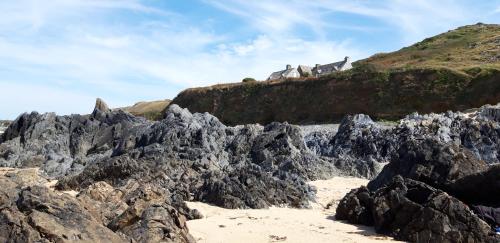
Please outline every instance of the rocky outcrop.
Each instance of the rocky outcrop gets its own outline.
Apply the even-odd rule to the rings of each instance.
[[[184,202],[170,197],[168,190],[147,184],[142,184],[135,181],[129,181],[124,187],[114,188],[104,182],[95,183],[79,193],[76,197],[64,192],[54,191],[48,187],[47,180],[39,175],[36,170],[30,169],[13,170],[0,176],[0,180],[2,184],[0,202],[0,241],[5,242],[42,242],[46,241],[65,242],[72,242],[76,241],[91,242],[196,242],[189,233],[185,223],[189,219],[200,218],[199,213],[188,209]]]
[[[500,165],[494,165],[486,170],[473,174],[464,177],[455,181],[455,182],[448,186],[448,191],[453,195],[470,205],[482,205],[494,207],[500,207],[500,195],[497,193],[500,189]]]
[[[23,176],[15,173],[10,173],[5,176],[0,176],[0,206],[0,241],[5,242],[72,242],[76,241],[91,242],[120,242],[129,241],[128,237],[114,232],[103,225],[89,214],[84,207],[80,204],[78,200],[71,196],[63,193],[58,193],[39,185],[34,185],[44,180],[31,173],[31,181],[27,181],[26,172]]]
[[[336,219],[345,220],[351,223],[374,225],[377,232],[391,235],[398,239],[413,242],[497,242],[500,238],[491,233],[491,227],[476,216],[466,204],[442,191],[421,182],[396,176],[390,183],[374,192],[370,192],[365,188],[356,189],[350,192],[341,202],[337,210]]]
[[[466,113],[451,113],[423,115],[413,114],[404,119],[395,127],[387,131],[384,135],[374,139],[366,139],[367,136],[356,136],[363,146],[375,144],[373,141],[377,140],[391,149],[387,157],[389,161],[380,174],[369,183],[367,188],[363,187],[352,191],[344,197],[337,208],[336,218],[357,224],[374,225],[378,232],[391,235],[398,239],[414,242],[498,242],[500,239],[493,236],[490,226],[473,214],[468,207],[473,205],[500,206],[500,199],[497,195],[499,170],[497,152],[499,145],[499,126],[496,114],[500,110],[499,106],[488,106]],[[375,132],[365,131],[369,134],[380,134],[376,129]],[[364,150],[371,154],[371,150]]]
[[[372,212],[373,202],[373,197],[371,192],[365,187],[359,187],[361,188],[351,190],[339,203],[337,208],[335,218],[341,220],[345,220],[351,224],[374,225]]]
[[[438,188],[445,188],[455,181],[469,175],[486,170],[488,166],[484,161],[478,159],[468,150],[453,144],[443,144],[435,140],[410,140],[401,145],[397,153],[390,162],[381,172],[377,177],[368,184],[368,188],[373,191],[383,186],[392,180],[396,175],[400,175],[406,178],[417,180]]]
[[[271,123],[265,126],[254,124],[233,127],[225,125],[208,113],[192,113],[175,105],[170,106],[163,120],[154,122],[139,118],[120,110],[109,110],[100,102],[90,115],[57,116],[53,114],[23,114],[10,125],[0,139],[0,166],[19,167],[39,167],[47,176],[59,179],[58,190],[78,190],[77,202],[93,220],[115,234],[141,242],[169,241],[174,242],[188,242],[192,240],[185,226],[185,220],[199,217],[199,213],[190,211],[182,201],[198,200],[229,208],[264,208],[275,205],[305,208],[313,198],[315,190],[306,184],[307,180],[325,179],[333,176],[344,175],[372,178],[377,177],[365,188],[351,192],[339,206],[339,216],[355,223],[390,225],[378,228],[385,233],[403,232],[400,238],[428,237],[430,233],[412,229],[402,232],[397,222],[393,225],[395,218],[375,218],[377,193],[391,185],[393,177],[399,175],[422,184],[439,194],[443,191],[448,192],[457,210],[468,217],[459,199],[467,202],[470,191],[454,189],[467,180],[483,186],[474,176],[488,169],[489,164],[498,162],[497,152],[500,148],[499,127],[495,116],[497,107],[485,107],[468,114],[452,113],[422,115],[414,114],[407,117],[398,124],[384,125],[375,122],[365,115],[346,116],[336,131],[319,132],[313,129],[303,130],[297,126],[286,123]],[[454,216],[438,210],[431,215],[440,219],[453,221],[453,226],[461,229],[463,221],[454,222]],[[439,228],[432,235],[444,240],[450,239],[447,229]],[[391,190],[390,194],[399,193],[403,197],[411,197],[413,190]],[[426,213],[431,207],[436,210],[439,206],[418,202],[418,206]],[[391,207],[408,206],[383,202]],[[389,164],[378,174],[384,162]],[[496,179],[492,172],[490,184]],[[419,186],[417,191],[426,191]]]
[[[98,110],[104,112],[108,112],[112,110],[108,107],[108,105],[100,98],[98,98],[96,99],[95,110]]]
[[[133,180],[167,188],[172,195],[183,200],[200,200],[231,208],[251,207],[258,208],[274,205],[288,205],[296,207],[308,207],[308,202],[314,195],[314,190],[304,182],[308,180],[325,179],[335,175],[345,175],[371,177],[377,173],[377,162],[338,156],[334,154],[316,154],[307,146],[302,132],[299,127],[285,123],[272,123],[266,126],[250,125],[231,127],[225,126],[215,117],[208,114],[192,113],[175,105],[170,107],[164,120],[153,122],[135,117],[121,110],[111,111],[106,109],[99,100],[93,112],[89,115],[56,116],[50,113],[41,115],[37,113],[23,114],[12,124],[3,136],[0,146],[0,165],[12,167],[38,166],[50,176],[60,179],[58,188],[83,190],[96,183],[103,181],[114,187],[120,187]]]

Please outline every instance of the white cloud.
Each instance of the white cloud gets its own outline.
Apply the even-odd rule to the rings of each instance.
[[[333,23],[328,19],[329,14],[344,13],[373,18],[385,22],[387,25],[397,27],[395,32],[405,40],[404,42],[408,44],[429,35],[441,32],[452,26],[471,23],[480,13],[471,9],[465,1],[458,0],[445,0],[441,1],[427,0],[412,1],[402,0],[370,1],[317,0],[319,1],[300,0],[253,1],[239,0],[223,1],[219,0],[204,0],[214,6],[239,16],[247,20],[248,24],[265,33],[272,34],[289,33],[300,24],[312,29],[320,38],[325,32],[342,27],[355,30],[371,30],[365,26],[358,26],[341,22]]]
[[[9,114],[9,119],[14,114],[31,108],[41,111],[57,111],[61,113],[82,112],[91,109],[95,97],[102,97],[114,106],[121,106],[141,100],[172,98],[183,88],[226,82],[236,82],[248,76],[264,80],[270,72],[281,68],[288,63],[293,65],[323,63],[339,60],[348,55],[358,60],[371,54],[359,49],[348,39],[328,40],[323,34],[332,29],[341,28],[369,31],[374,26],[352,25],[328,21],[326,16],[341,12],[375,18],[397,26],[402,36],[419,36],[441,23],[446,26],[460,15],[466,20],[468,16],[461,6],[452,6],[452,1],[445,0],[438,2],[424,0],[413,3],[401,0],[391,0],[384,2],[323,0],[315,1],[298,0],[256,1],[235,0],[231,1],[206,0],[206,2],[242,19],[252,28],[250,37],[241,40],[230,33],[217,33],[178,14],[149,6],[138,0],[57,0],[50,1],[21,0],[0,2],[0,87],[3,95],[0,101],[17,100],[13,94],[24,92],[22,100],[7,109],[0,108],[0,115]],[[305,39],[296,33],[296,25],[310,29],[315,36]],[[119,21],[109,21],[108,17],[124,11],[132,17]]]

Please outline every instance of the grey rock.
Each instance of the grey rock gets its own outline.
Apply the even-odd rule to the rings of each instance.
[[[112,110],[108,107],[108,106],[101,98],[97,98],[96,100],[95,109],[98,110],[102,111],[103,112],[108,112]]]

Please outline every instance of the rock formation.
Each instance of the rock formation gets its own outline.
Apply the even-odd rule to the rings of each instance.
[[[350,223],[375,225],[377,232],[393,235],[397,239],[413,242],[494,242],[499,239],[492,235],[490,226],[473,214],[467,205],[443,191],[434,188],[422,182],[406,179],[398,175],[390,183],[373,193],[363,188],[353,190],[342,200],[337,210],[336,218],[348,220]]]
[[[98,98],[96,99],[95,110],[99,110],[103,112],[107,112],[111,110],[108,106],[101,98]]]
[[[405,240],[418,241],[432,237],[445,241],[456,235],[464,240],[485,240],[483,224],[467,211],[466,203],[472,203],[472,188],[461,186],[467,184],[484,186],[496,183],[495,172],[489,172],[490,164],[498,163],[500,144],[498,118],[499,108],[495,106],[484,107],[471,113],[451,113],[423,115],[413,114],[393,125],[382,125],[363,115],[346,116],[336,131],[303,130],[297,126],[286,123],[271,123],[265,126],[250,124],[242,126],[227,126],[208,113],[192,113],[175,105],[169,107],[163,120],[155,122],[140,118],[120,110],[109,110],[103,101],[97,100],[95,110],[89,115],[57,116],[51,113],[39,114],[35,112],[19,116],[0,137],[0,167],[38,167],[45,176],[58,179],[57,190],[75,190],[80,192],[76,199],[53,197],[59,200],[67,200],[78,206],[76,217],[83,217],[104,228],[109,235],[143,242],[167,241],[172,242],[191,242],[192,238],[185,225],[185,220],[200,217],[199,213],[189,210],[183,202],[187,200],[198,200],[229,208],[264,208],[274,205],[284,205],[302,208],[308,207],[316,191],[305,182],[335,176],[352,176],[374,178],[367,187],[349,193],[339,206],[338,216],[354,223],[375,224],[379,230]],[[436,219],[436,224],[451,222],[452,230],[440,227],[431,232],[419,223],[407,228],[400,228],[402,223],[413,225],[387,216],[386,212],[407,214],[405,207],[414,208],[410,217],[420,220]],[[45,193],[52,198],[52,194],[41,188],[27,190],[22,186],[9,189],[14,198],[29,193]],[[27,216],[36,205],[24,204],[19,209],[21,218]],[[443,211],[439,199],[453,202],[451,211]],[[483,199],[497,187],[481,191]],[[395,204],[392,196],[409,199]],[[94,235],[78,233],[69,235],[81,235],[91,240]],[[10,239],[6,231],[0,231],[0,237]],[[52,199],[43,197],[42,204],[50,204]],[[414,202],[414,191],[422,201]],[[398,175],[404,178],[396,182],[392,179]],[[496,205],[496,196],[488,205]],[[56,236],[64,240],[69,234]],[[378,174],[384,163],[389,164]],[[383,212],[378,217],[374,212]]]
[[[367,186],[352,191],[346,195],[337,208],[336,218],[357,224],[374,225],[378,232],[391,235],[400,240],[415,242],[499,242],[500,238],[492,234],[491,227],[474,215],[468,207],[473,205],[500,206],[500,199],[497,195],[499,166],[490,164],[498,164],[499,132],[498,115],[500,106],[487,106],[467,114],[457,113],[433,114],[422,116],[415,114],[404,119],[395,127],[378,139],[388,147],[392,148],[388,158],[389,162],[378,176],[371,181]],[[372,140],[364,139],[361,144],[373,144]],[[379,134],[378,130],[366,132],[367,134]]]

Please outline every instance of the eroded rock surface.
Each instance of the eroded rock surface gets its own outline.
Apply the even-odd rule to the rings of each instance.
[[[46,180],[39,177],[36,173],[27,173],[25,171],[20,173],[16,172],[10,172],[0,176],[0,227],[0,242],[73,242],[77,241],[86,242],[123,242],[129,240],[126,236],[114,232],[103,225],[90,214],[80,203],[77,199],[67,194],[55,192],[46,187],[42,186]]]
[[[469,207],[473,205],[500,206],[500,199],[497,195],[499,176],[498,158],[499,138],[500,131],[497,116],[500,110],[498,106],[486,106],[467,114],[449,112],[444,114],[412,115],[403,120],[380,139],[390,147],[392,152],[388,153],[389,164],[365,187],[353,190],[344,197],[337,208],[336,217],[354,224],[374,225],[379,233],[389,234],[397,239],[415,242],[500,242],[500,238],[494,234],[491,227],[472,213]],[[370,140],[364,139],[362,143],[372,144]]]
[[[185,223],[189,219],[200,218],[196,211],[189,210],[184,202],[171,198],[167,190],[131,180],[124,187],[114,188],[104,182],[95,183],[82,191],[76,196],[51,189],[47,179],[41,177],[36,169],[13,170],[0,175],[0,194],[0,241],[5,242],[170,242],[196,242],[189,233]]]
[[[113,235],[142,242],[192,242],[184,221],[201,216],[187,208],[183,202],[187,200],[198,200],[229,208],[264,208],[275,205],[305,208],[314,197],[314,189],[304,182],[311,180],[324,179],[339,175],[375,178],[368,187],[350,193],[339,207],[339,215],[354,223],[370,224],[384,222],[378,229],[406,240],[417,241],[433,235],[445,241],[458,233],[445,227],[437,228],[437,232],[428,232],[420,225],[403,230],[395,218],[376,217],[377,198],[386,198],[385,194],[400,195],[382,202],[389,207],[387,213],[402,207],[418,208],[423,212],[440,207],[435,198],[444,198],[453,203],[453,211],[431,212],[437,223],[452,222],[451,226],[467,232],[478,229],[475,219],[465,222],[454,219],[455,210],[464,217],[470,217],[459,200],[469,201],[471,190],[459,190],[461,184],[472,182],[476,185],[485,185],[479,174],[486,173],[490,184],[497,182],[495,174],[486,172],[491,164],[497,163],[500,144],[497,106],[487,106],[469,114],[451,113],[423,115],[413,114],[394,125],[382,125],[363,115],[346,116],[336,131],[301,130],[300,127],[285,123],[272,123],[265,126],[254,124],[232,127],[224,125],[214,115],[193,113],[174,105],[170,106],[163,120],[154,123],[119,110],[109,110],[104,102],[97,100],[95,110],[89,115],[57,116],[53,114],[22,114],[0,137],[0,166],[19,167],[39,167],[47,177],[59,179],[58,190],[78,190],[77,205],[84,208],[84,214]],[[398,175],[405,177],[403,185],[418,183],[417,193],[432,191],[432,197],[427,197],[425,202],[390,204],[388,200],[407,197],[410,201],[414,189],[392,189],[377,196],[378,192],[394,184],[393,178]],[[481,231],[479,236],[458,235],[465,240],[483,238]],[[443,191],[449,192],[451,196],[444,197]],[[389,164],[378,174],[384,163]],[[484,190],[485,197],[490,191]]]
[[[397,176],[389,183],[373,193],[363,187],[352,191],[343,198],[337,209],[336,218],[355,224],[374,225],[378,232],[393,236],[397,239],[413,242],[498,242],[499,238],[492,233],[490,226],[474,214],[468,206],[458,199],[440,190],[421,182]]]

